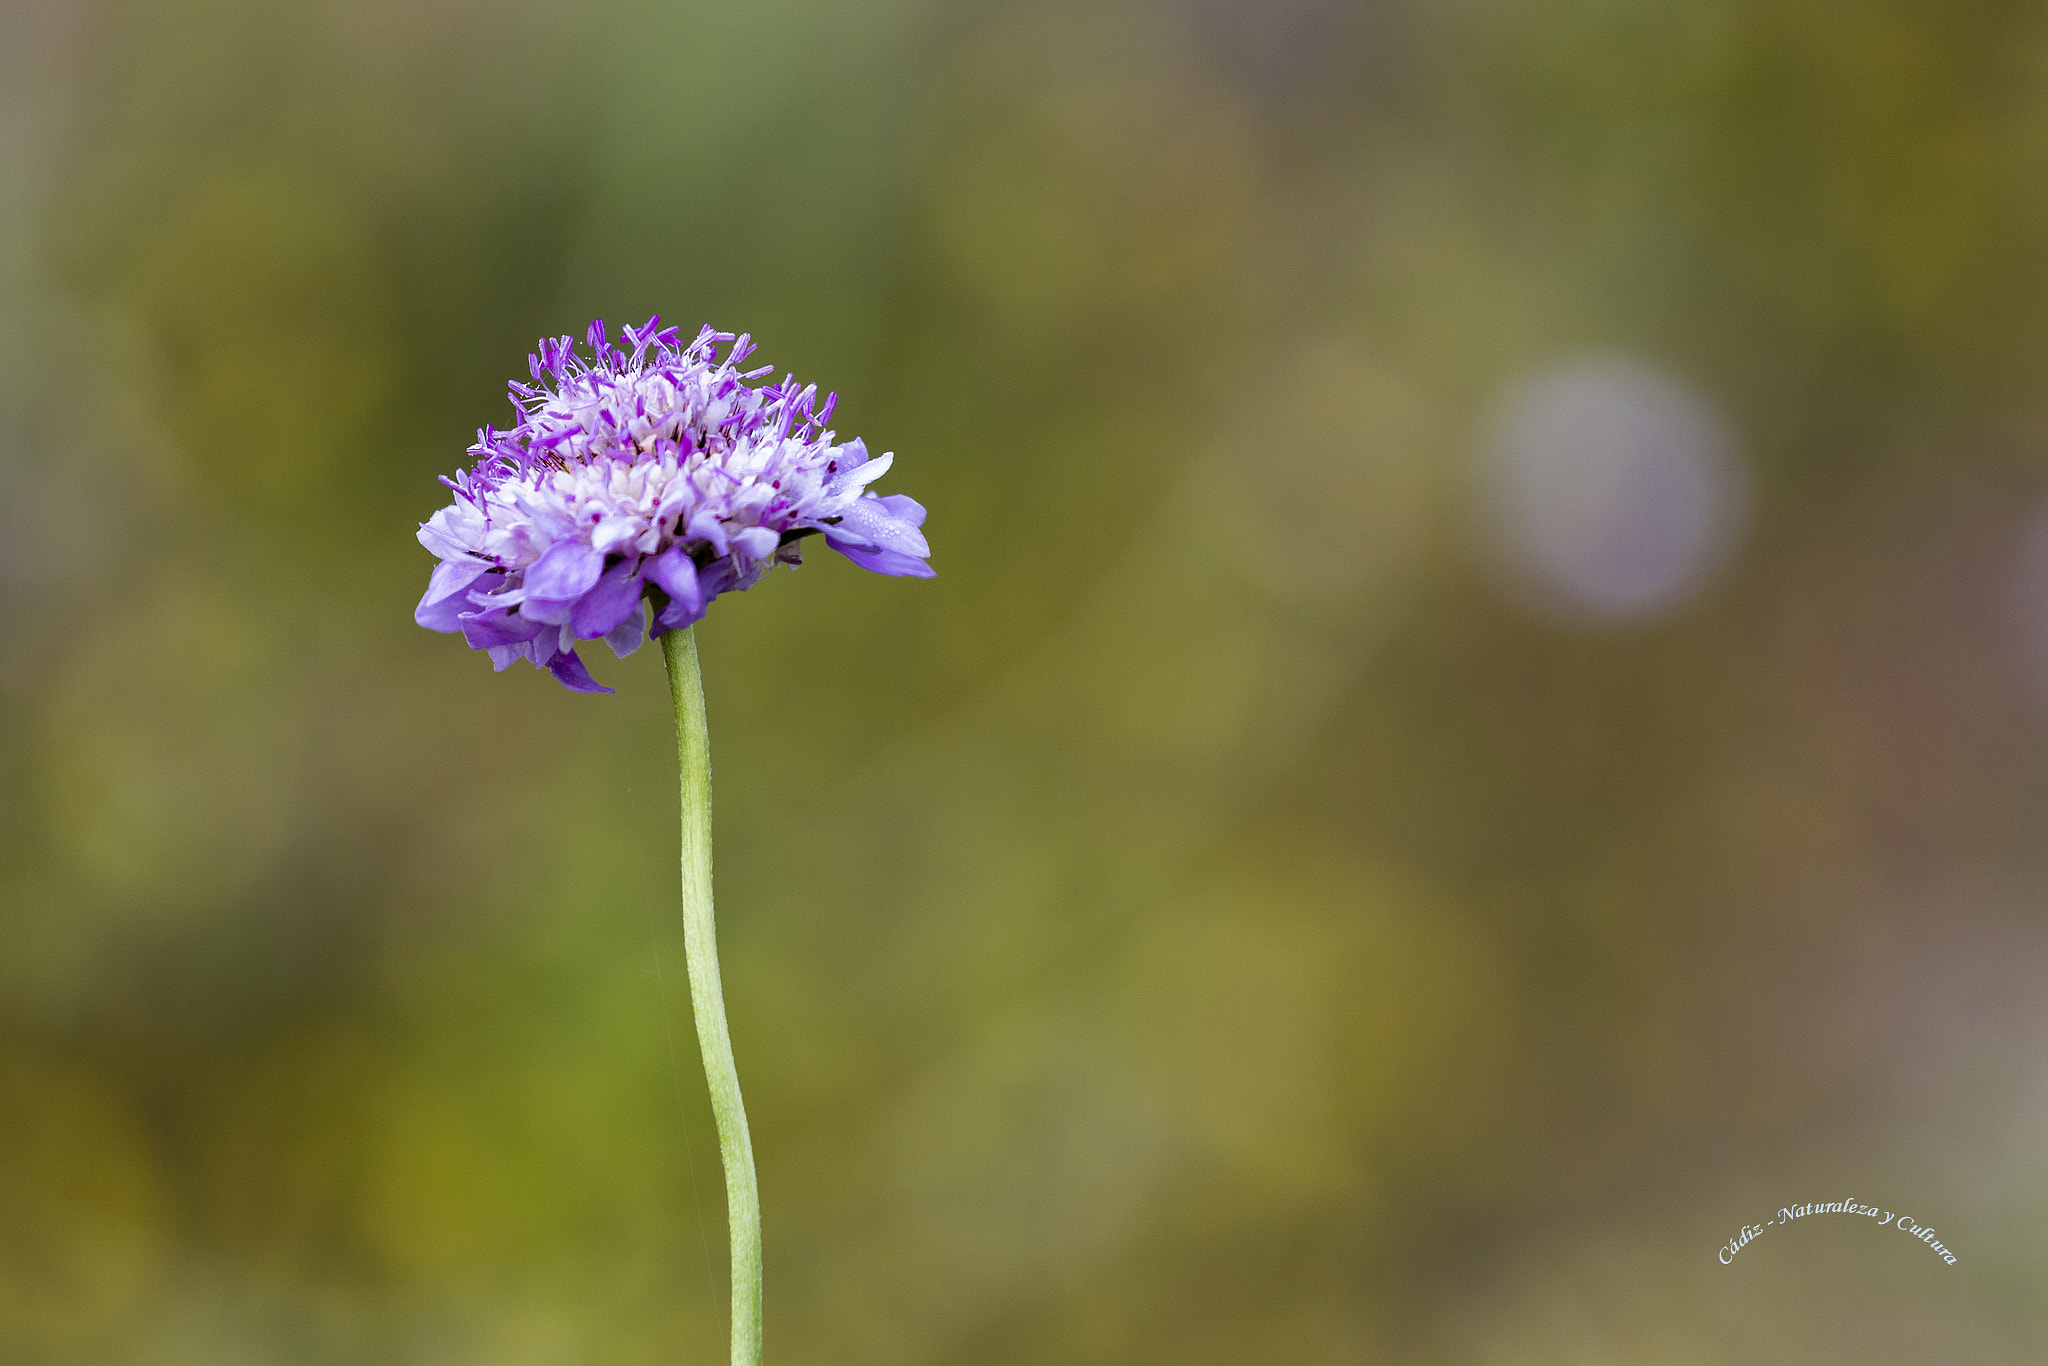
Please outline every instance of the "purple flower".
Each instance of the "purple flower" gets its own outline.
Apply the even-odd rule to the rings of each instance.
[[[543,339],[529,363],[534,383],[509,386],[520,423],[509,431],[481,429],[470,469],[444,480],[456,498],[420,527],[419,541],[441,560],[415,613],[421,626],[462,635],[502,670],[521,657],[549,670],[572,690],[602,692],[575,652],[575,641],[602,638],[622,658],[651,636],[695,623],[718,594],[753,587],[776,563],[800,564],[797,540],[815,533],[854,562],[878,573],[930,577],[923,507],[904,495],[879,496],[867,488],[889,468],[893,455],[870,459],[861,440],[837,443],[827,423],[837,395],[816,403],[816,386],[748,384],[771,371],[738,369],[753,349],[747,337],[705,329],[687,346],[654,319],[610,346],[601,319],[586,334],[593,361],[577,354],[572,338]]]

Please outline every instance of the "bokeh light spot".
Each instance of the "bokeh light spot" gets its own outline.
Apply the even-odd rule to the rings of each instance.
[[[1485,544],[1511,597],[1547,615],[1596,620],[1640,619],[1668,612],[1701,587],[1735,540],[1746,510],[1748,485],[1732,433],[1714,409],[1683,383],[1649,364],[1626,357],[1579,358],[1543,370],[1514,387],[1497,406],[1480,451],[1479,489]]]
[[[2038,683],[2048,690],[2048,498],[2044,498],[2032,514],[2021,539],[2014,567],[2014,584],[2017,608],[2025,635],[2028,656]]]

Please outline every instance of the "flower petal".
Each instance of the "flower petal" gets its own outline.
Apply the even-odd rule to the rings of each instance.
[[[753,559],[764,559],[773,554],[780,541],[779,533],[769,527],[755,526],[735,533],[730,538],[734,550]]]
[[[581,540],[565,539],[558,541],[526,570],[525,587],[529,597],[550,600],[573,600],[595,586],[603,570],[604,554]]]
[[[485,574],[492,571],[495,566],[487,561],[465,556],[459,559],[447,560],[436,566],[431,576],[429,587],[422,602],[436,602],[458,594]]]
[[[920,528],[926,519],[926,509],[907,495],[896,494],[892,495],[870,495],[895,518],[915,528]]]
[[[723,526],[715,512],[707,507],[692,514],[685,529],[689,539],[702,540],[710,544],[715,555],[722,557],[729,553],[730,548]]]
[[[531,620],[555,626],[565,626],[569,624],[580,599],[565,599],[537,598],[529,596],[521,604],[522,613]]]
[[[470,502],[458,501],[434,513],[426,523],[422,523],[416,537],[424,547],[443,560],[453,560],[479,548],[486,528],[484,516]]]
[[[466,642],[473,648],[484,649],[532,641],[543,630],[542,624],[505,608],[490,611],[465,613],[459,620]]]
[[[646,565],[646,577],[660,588],[672,601],[685,603],[692,610],[700,608],[704,600],[696,566],[682,545],[677,544]]]
[[[639,518],[620,516],[611,516],[603,519],[592,529],[591,540],[593,548],[604,554],[620,553],[626,550],[640,536],[642,529]]]
[[[436,631],[449,632],[461,629],[458,617],[470,609],[466,589],[494,569],[489,562],[466,558],[444,561],[433,572],[428,589],[416,608],[415,619],[419,625]]]
[[[842,490],[863,488],[886,473],[893,462],[893,453],[886,453],[860,465],[843,476],[838,487]]]
[[[641,598],[643,585],[634,563],[623,561],[604,574],[596,586],[575,605],[570,621],[574,634],[582,640],[606,636],[634,611]]]
[[[683,629],[693,625],[704,616],[706,603],[687,604],[679,600],[672,600],[655,617],[650,628],[651,634],[659,636],[673,630]]]
[[[652,629],[655,635],[691,626],[703,617],[711,602],[722,593],[740,586],[741,577],[731,558],[727,557],[713,561],[697,570],[695,576],[698,595],[694,603],[674,598],[655,619]]]
[[[612,694],[614,690],[599,685],[591,676],[574,650],[564,650],[555,654],[546,666],[567,689],[587,693]]]
[[[935,576],[935,571],[924,559],[898,551],[886,549],[867,549],[843,543],[833,543],[828,537],[828,544],[835,550],[862,567],[884,575],[931,578]]]
[[[824,528],[828,543],[842,540],[894,551],[919,558],[929,557],[929,546],[918,528],[923,510],[913,503],[918,515],[918,523],[899,517],[879,497],[863,497],[854,501],[846,510],[837,526]]]
[[[632,654],[646,640],[644,616],[638,611],[639,603],[636,599],[635,611],[629,613],[604,639],[617,657],[624,658]]]

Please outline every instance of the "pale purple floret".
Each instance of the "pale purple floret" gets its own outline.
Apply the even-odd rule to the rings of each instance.
[[[859,439],[837,444],[828,422],[837,395],[816,403],[816,386],[749,384],[771,371],[737,368],[753,349],[747,337],[704,329],[690,345],[652,319],[623,333],[627,350],[609,345],[601,319],[586,334],[593,360],[577,355],[572,338],[544,339],[529,362],[534,384],[511,384],[517,427],[480,430],[472,467],[444,481],[456,498],[420,527],[419,541],[441,559],[415,614],[421,626],[462,635],[501,670],[522,657],[549,670],[572,690],[602,692],[575,652],[575,641],[602,638],[622,657],[647,638],[695,623],[718,594],[752,587],[775,563],[798,564],[798,539],[814,533],[855,563],[882,574],[930,577],[923,508],[909,497],[870,492],[894,457],[870,458]]]

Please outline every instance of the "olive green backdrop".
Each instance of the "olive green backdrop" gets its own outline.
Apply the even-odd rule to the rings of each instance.
[[[768,1359],[803,1363],[1466,1363],[1495,1366],[2039,1361],[2048,1336],[2048,559],[2033,529],[2048,498],[2048,17],[2025,4],[1567,0],[637,4],[9,0],[0,55],[0,1355],[5,1366],[636,1366],[723,1358],[724,1208],[679,961],[673,743],[657,651],[591,663],[617,697],[581,697],[411,624],[432,560],[411,538],[537,336],[647,317],[753,332],[767,361],[842,392],[838,428],[898,457],[882,487],[926,502],[936,581],[879,580],[830,555],[716,606],[700,631],[712,723],[721,942],[766,1211]],[[1629,355],[1686,385],[1730,433],[1725,552],[1657,610],[1605,622],[1540,604],[1490,546],[1476,473],[1501,393],[1584,354]],[[1717,1253],[1786,1205],[1852,1199],[1935,1228],[1956,1265],[1877,1219],[1818,1215]]]

